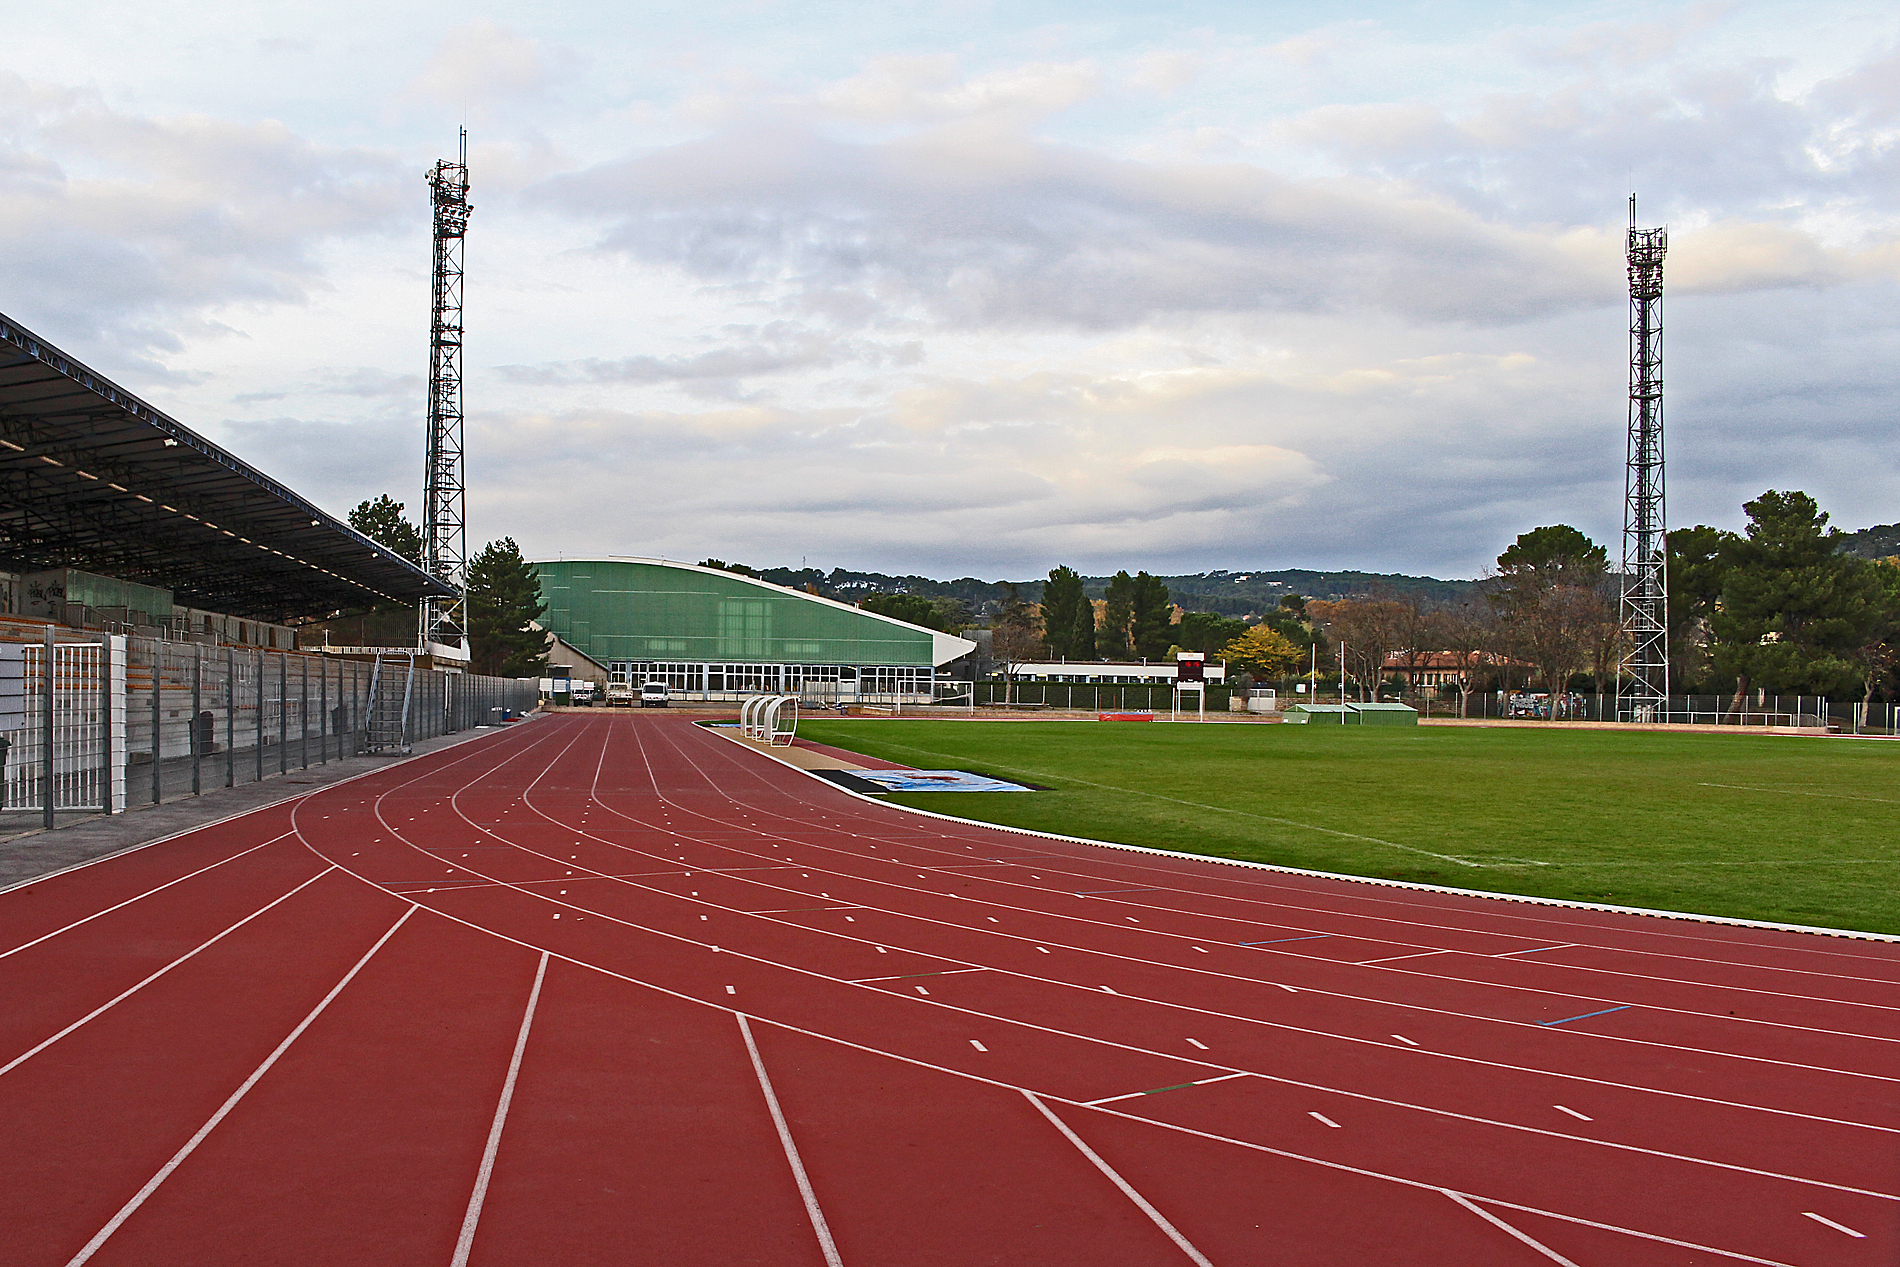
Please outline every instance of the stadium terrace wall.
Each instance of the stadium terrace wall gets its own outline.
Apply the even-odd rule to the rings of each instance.
[[[668,561],[613,558],[536,562],[546,611],[542,626],[597,662],[919,667],[934,668],[969,652],[973,642],[739,574]]]

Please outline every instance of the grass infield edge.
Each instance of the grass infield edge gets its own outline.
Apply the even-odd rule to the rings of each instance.
[[[1174,851],[1073,836],[943,814],[853,791],[794,765],[723,730],[703,727],[750,751],[759,752],[833,790],[872,803],[939,820],[977,826],[1034,837],[1169,858],[1193,860],[1292,875],[1459,896],[1556,907],[1898,944],[1900,935],[1784,923],[1655,908],[1640,908],[1519,894],[1511,894],[1292,867],[1213,855]]]

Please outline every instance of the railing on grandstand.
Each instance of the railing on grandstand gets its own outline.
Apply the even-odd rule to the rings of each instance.
[[[11,823],[19,811],[36,812],[50,827],[54,811],[112,812],[307,769],[363,752],[372,673],[371,664],[310,653],[61,631],[51,649],[51,743],[47,744],[47,645],[30,643],[20,648],[24,662],[15,712],[0,698],[0,714],[23,724],[0,733],[7,742],[1,806]],[[519,715],[536,707],[534,681],[432,672],[416,673],[409,738],[418,741],[490,723],[503,708]]]

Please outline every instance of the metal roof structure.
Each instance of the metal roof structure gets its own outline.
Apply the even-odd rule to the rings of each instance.
[[[182,605],[277,622],[382,602],[418,603],[425,598],[452,596],[454,589],[80,363],[0,314],[0,567],[21,571],[71,567],[168,588]]]

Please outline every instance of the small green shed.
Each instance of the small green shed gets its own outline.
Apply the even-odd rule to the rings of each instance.
[[[1409,706],[1393,703],[1358,703],[1334,704],[1302,703],[1291,706],[1281,714],[1285,723],[1300,724],[1393,726],[1417,726],[1418,712]]]
[[[1350,705],[1307,703],[1300,703],[1283,710],[1282,719],[1285,723],[1298,724],[1328,724],[1337,726],[1343,724],[1357,724],[1361,721]]]
[[[1358,719],[1362,724],[1370,726],[1416,726],[1418,722],[1418,712],[1409,706],[1397,703],[1366,703],[1348,705],[1359,714]]]

